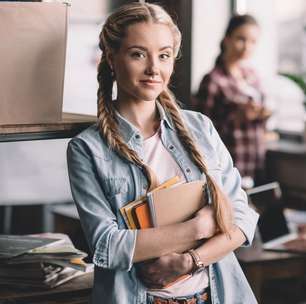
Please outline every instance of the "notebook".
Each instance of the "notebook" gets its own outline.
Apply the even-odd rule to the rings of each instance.
[[[147,210],[138,211],[139,213],[141,212],[142,219],[138,221],[137,217],[136,210],[138,206],[143,206],[147,201],[147,195],[145,195],[141,197],[131,202],[130,202],[121,208],[120,209],[121,214],[126,224],[129,229],[140,229],[152,227],[150,219],[150,215],[147,211]],[[168,180],[158,186],[151,191],[152,192],[153,192],[166,188],[170,187],[178,183],[180,179],[179,178],[178,176],[174,176]]]
[[[294,232],[290,232],[287,221],[285,217],[280,186],[277,182],[266,184],[246,191],[251,202],[256,208],[260,215],[258,226],[262,242],[263,242],[262,246],[264,250],[284,252],[301,253],[306,254],[306,237]]]
[[[205,182],[201,180],[190,182],[176,185],[172,187],[150,192],[147,195],[148,205],[150,212],[153,226],[156,227],[183,222],[193,217],[196,212],[202,208],[206,204],[204,196],[204,188]]]

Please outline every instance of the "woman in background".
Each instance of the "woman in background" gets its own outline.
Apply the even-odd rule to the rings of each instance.
[[[158,5],[136,2],[122,7],[108,17],[100,35],[101,60],[98,69],[98,122],[71,140],[67,152],[69,175],[72,193],[79,212],[81,223],[92,251],[95,270],[92,303],[97,304],[210,303],[234,304],[257,303],[233,252],[237,247],[252,242],[258,216],[248,205],[245,193],[241,190],[239,173],[233,166],[230,156],[209,119],[202,114],[179,109],[168,87],[181,41],[181,34],[169,15]],[[146,194],[152,182],[151,170],[155,172],[160,183],[176,175],[180,177],[182,182],[205,179],[211,205],[203,208],[191,219],[185,222],[161,227],[137,230],[128,230],[119,210],[122,206]],[[199,246],[192,251],[181,253],[178,248],[191,241],[199,241]],[[111,99],[114,81],[117,85],[118,96],[116,100]],[[189,274],[185,279],[174,282],[184,274]]]
[[[244,64],[245,60],[250,58],[256,45],[259,34],[259,27],[255,19],[249,15],[235,15],[230,20],[226,30],[225,35],[221,42],[221,51],[216,61],[215,66],[211,72],[204,76],[194,100],[194,109],[203,113],[211,118],[222,139],[232,156],[234,163],[243,178],[250,177],[260,184],[263,178],[265,153],[265,123],[270,114],[264,103],[265,97],[256,72],[252,69]]]

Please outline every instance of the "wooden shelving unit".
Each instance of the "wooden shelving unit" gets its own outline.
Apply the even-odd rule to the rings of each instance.
[[[97,121],[97,117],[89,115],[67,113],[63,113],[61,121],[51,123],[29,124],[22,124],[0,125],[0,142],[9,142],[24,141],[41,140],[60,139],[73,137]],[[12,206],[5,206],[4,211],[4,221],[3,225],[4,229],[4,233],[10,233],[11,227]]]
[[[31,140],[56,139],[63,138],[69,138],[74,136],[96,122],[97,118],[94,116],[88,115],[67,113],[63,113],[61,121],[56,122],[52,123],[30,124],[4,125],[0,125],[0,142],[26,141]]]

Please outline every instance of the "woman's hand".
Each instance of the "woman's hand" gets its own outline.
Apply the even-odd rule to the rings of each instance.
[[[196,220],[198,227],[199,235],[199,239],[201,239],[206,238],[204,239],[210,238],[216,234],[217,233],[217,229],[216,222],[214,216],[212,207],[208,205],[201,209],[197,212],[194,219]]]
[[[260,112],[260,119],[264,121],[271,117],[272,113],[270,110],[265,107],[262,107],[262,108]]]
[[[245,118],[247,121],[262,120],[264,121],[267,120],[271,115],[273,113],[264,106],[253,102],[248,102],[245,106]]]
[[[260,117],[264,107],[261,105],[257,104],[251,100],[246,103],[239,104],[237,107],[236,117],[236,121],[239,123],[244,122],[255,121],[253,120],[261,119]]]
[[[177,253],[170,253],[159,258],[139,263],[136,265],[138,276],[148,288],[162,288],[186,274],[191,273],[194,265],[190,254],[186,253],[181,254]],[[212,208],[211,206],[205,206],[197,212],[192,220],[195,222],[198,239],[205,239],[210,238],[217,233],[217,229]]]
[[[249,102],[246,104],[245,113],[246,118],[248,121],[252,121],[260,118],[261,113],[263,108],[261,105],[257,104],[254,102]]]
[[[192,273],[193,266],[193,262],[191,256],[187,253],[181,254],[175,253],[171,253],[156,259],[143,262],[136,264],[137,272],[139,277],[146,287],[154,289],[158,289],[163,288],[169,284],[175,281],[179,278],[186,274]]]

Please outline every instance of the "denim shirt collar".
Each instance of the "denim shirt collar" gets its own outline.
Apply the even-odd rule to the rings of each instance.
[[[132,137],[138,134],[140,137],[140,132],[138,128],[137,128],[125,118],[117,111],[115,112],[116,116],[119,126],[119,131],[121,135],[127,143],[129,142]],[[174,131],[175,129],[174,125],[169,113],[166,113],[166,112],[162,106],[157,100],[156,102],[157,110],[158,110],[161,123],[168,127],[172,130]]]

